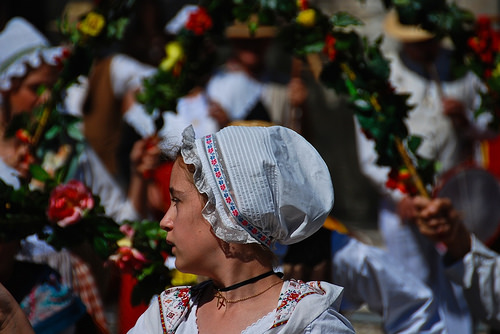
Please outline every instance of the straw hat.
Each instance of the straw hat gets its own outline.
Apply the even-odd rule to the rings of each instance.
[[[233,25],[226,28],[225,33],[225,37],[235,39],[260,38],[274,38],[277,34],[277,28],[273,26],[258,25],[258,19],[257,15],[253,14],[246,22],[243,22],[236,20]],[[257,29],[253,30],[249,27],[253,24],[256,24],[256,28]]]
[[[402,42],[418,42],[425,41],[431,39],[436,36],[430,32],[423,29],[417,25],[406,25],[401,23],[399,19],[398,15],[395,9],[391,9],[386,16],[384,22],[384,29],[387,34],[396,39]]]

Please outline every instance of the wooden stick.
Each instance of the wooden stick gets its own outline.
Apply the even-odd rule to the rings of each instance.
[[[395,141],[397,149],[399,153],[402,158],[404,163],[411,175],[414,183],[420,195],[424,197],[429,198],[430,197],[424,186],[423,182],[418,174],[416,169],[411,160],[400,138],[396,138]]]
[[[38,145],[40,141],[43,134],[44,134],[47,123],[52,111],[52,110],[51,102],[48,106],[44,107],[41,118],[40,118],[39,122],[32,139],[31,144],[32,148],[35,149]]]

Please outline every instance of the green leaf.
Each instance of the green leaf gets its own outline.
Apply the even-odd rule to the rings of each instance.
[[[409,136],[407,142],[408,148],[409,148],[411,152],[416,152],[422,141],[422,138],[418,136]]]
[[[34,179],[44,182],[49,180],[51,177],[40,165],[36,164],[33,164],[29,166],[30,173]]]
[[[331,24],[335,27],[360,26],[364,25],[364,23],[360,20],[350,14],[346,12],[339,12],[335,14],[330,18],[330,20]]]
[[[45,133],[45,138],[48,140],[54,139],[57,135],[61,132],[62,128],[60,125],[54,125],[48,129]]]
[[[106,258],[107,258],[110,252],[109,253],[108,243],[106,239],[101,237],[94,237],[93,240],[93,245],[95,250],[98,255],[105,259]]]
[[[323,49],[325,44],[323,41],[308,45],[304,47],[304,52],[307,53],[317,53],[322,52]]]
[[[82,132],[76,123],[73,123],[68,126],[67,131],[68,135],[72,138],[78,141],[83,141],[85,138]]]
[[[46,85],[42,84],[38,86],[36,90],[36,94],[37,96],[41,96],[46,90],[47,89]]]

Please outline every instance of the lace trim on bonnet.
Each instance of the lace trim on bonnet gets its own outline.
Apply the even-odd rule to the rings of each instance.
[[[53,66],[57,65],[62,57],[64,52],[66,52],[66,48],[62,47],[53,47],[39,46],[26,53],[21,55],[10,63],[6,65],[7,69],[0,68],[0,90],[5,91],[9,90],[12,85],[11,79],[23,77],[28,71],[28,66],[35,69],[42,65],[42,61],[49,65]]]
[[[207,195],[208,200],[202,211],[202,215],[211,225],[217,237],[227,242],[244,243],[260,243],[252,237],[240,226],[235,222],[227,212],[227,209],[224,203],[217,202],[212,189],[217,189],[214,178],[210,175],[206,175],[203,171],[203,164],[200,158],[199,154],[204,154],[198,152],[194,130],[192,126],[190,126],[184,130],[181,151],[182,156],[186,164],[191,164],[195,166],[194,181],[196,187],[200,193]],[[221,216],[220,212],[226,213]]]

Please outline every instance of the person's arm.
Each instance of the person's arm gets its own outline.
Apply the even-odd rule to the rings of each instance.
[[[343,304],[340,311],[351,311],[364,304],[368,305],[369,310],[380,315],[383,320],[384,329],[386,333],[445,333],[444,323],[439,314],[437,304],[434,300],[432,291],[424,284],[393,261],[384,250],[363,243],[346,235],[334,232],[332,242],[333,283],[344,287]]]
[[[128,194],[128,198],[136,210],[142,217],[146,217],[148,209],[147,197],[147,187],[149,180],[152,176],[151,174],[154,168],[158,166],[160,151],[158,147],[159,138],[155,136],[139,140],[135,143],[130,154],[131,167],[131,176]]]
[[[486,87],[475,74],[469,73],[461,80],[463,87],[461,94],[453,97],[445,97],[442,99],[443,107],[443,113],[450,118],[454,126],[461,135],[471,140],[481,140],[491,138],[495,136],[494,132],[488,128],[488,124],[491,120],[491,116],[487,112],[476,117],[475,112],[481,103],[481,97],[480,92],[486,92]]]
[[[434,199],[416,198],[416,202],[420,208],[420,214],[416,222],[421,233],[436,242],[442,242],[447,248],[445,259],[448,265],[446,269],[447,276],[462,287],[472,314],[486,323],[496,328],[500,328],[500,254],[489,249],[474,236],[469,233],[462,222],[459,215],[453,208],[449,199]]]
[[[446,272],[447,276],[454,282],[463,287],[464,295],[468,303],[471,307],[472,314],[494,328],[500,329],[500,255],[488,248],[473,235],[471,237],[471,250],[462,259],[447,267]]]
[[[0,334],[29,334],[34,333],[31,324],[19,305],[14,298],[0,282]]]

